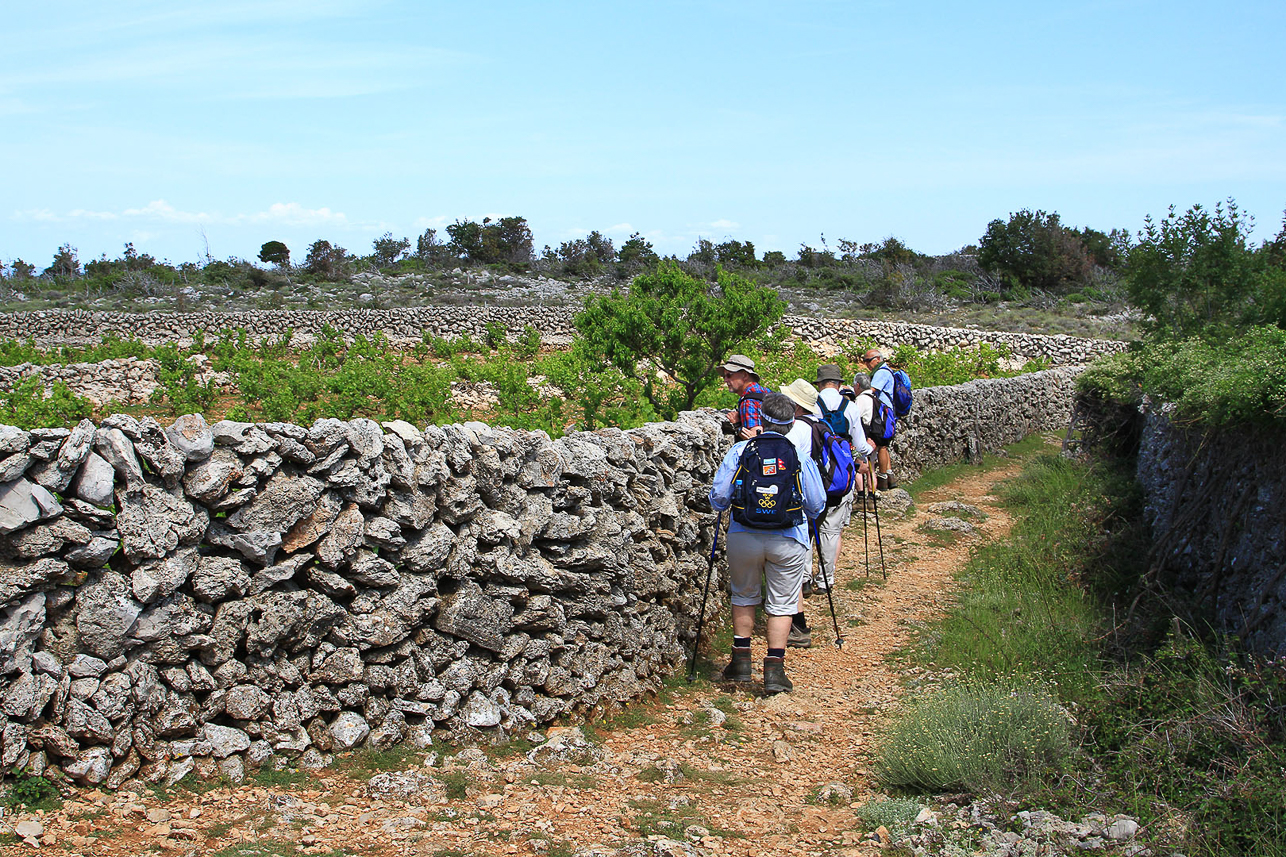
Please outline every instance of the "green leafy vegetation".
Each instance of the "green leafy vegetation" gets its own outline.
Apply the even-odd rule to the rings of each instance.
[[[1286,417],[1286,225],[1275,240],[1253,247],[1248,239],[1252,222],[1231,200],[1210,212],[1198,204],[1180,216],[1173,208],[1158,224],[1149,218],[1137,244],[1129,252],[1125,275],[1132,301],[1146,313],[1143,324],[1149,335],[1128,353],[1098,360],[1078,381],[1078,401],[1088,418],[1092,442],[1106,442],[1113,451],[1128,453],[1139,432],[1138,405],[1146,398],[1175,404],[1177,420],[1212,430],[1250,423],[1280,424]]]
[[[184,348],[169,344],[153,347],[132,339],[105,338],[99,346],[43,352],[30,342],[0,341],[0,364],[82,362],[125,357],[157,360],[159,386],[147,406],[108,405],[102,416],[114,409],[171,417],[194,412],[217,418],[309,424],[322,417],[400,419],[419,425],[478,419],[519,429],[539,429],[557,438],[569,430],[638,426],[660,417],[646,391],[665,408],[684,407],[693,389],[699,406],[731,407],[736,398],[720,384],[696,378],[691,389],[624,372],[580,337],[566,350],[539,352],[539,334],[528,327],[510,343],[503,329],[494,324],[479,343],[466,336],[450,340],[429,336],[409,349],[396,348],[381,334],[346,342],[338,331],[326,326],[308,347],[291,347],[292,331],[252,344],[244,330],[220,332],[208,341],[201,335]],[[719,338],[720,348],[744,350],[754,357],[766,382],[775,387],[796,377],[814,378],[817,364],[837,361],[847,374],[869,342],[852,343],[841,355],[823,355],[801,341],[787,347],[778,334],[759,332],[741,344]],[[1004,368],[1009,350],[986,346],[928,354],[908,347],[898,351],[917,387],[951,384],[977,377],[1005,376],[1041,368],[1037,363],[1014,370]],[[0,392],[0,422],[26,427],[68,426],[95,414],[92,405],[57,382],[44,397],[39,379],[28,377],[9,392]],[[495,404],[462,409],[453,401],[453,385],[483,387],[495,397]],[[230,377],[235,389],[227,394],[201,378],[203,364]],[[688,366],[719,365],[709,340],[705,339]]]
[[[1124,408],[1118,419],[1131,419],[1145,393],[1158,401],[1174,404],[1174,418],[1181,422],[1213,428],[1254,424],[1279,424],[1286,420],[1286,329],[1273,326],[1260,326],[1225,335],[1217,341],[1203,337],[1149,340],[1134,350],[1094,362],[1078,380],[1077,390],[1084,400],[1096,403],[1099,414],[1106,403],[1114,403]]]
[[[20,381],[10,390],[0,390],[0,424],[10,425],[25,429],[70,426],[91,415],[94,409],[89,400],[72,393],[65,383],[58,381],[51,385],[46,396],[46,389],[40,377],[30,376]]]
[[[12,808],[20,808],[30,811],[52,811],[62,806],[61,795],[54,783],[44,777],[21,772],[16,774],[0,800],[0,805]]]
[[[718,366],[734,347],[761,334],[783,314],[785,306],[776,293],[728,271],[717,270],[717,288],[684,272],[675,262],[662,263],[655,272],[638,276],[627,292],[588,298],[585,310],[576,316],[576,324],[588,354],[610,363],[626,377],[638,383],[646,399],[663,419],[672,419],[681,410],[691,410],[702,392],[719,382]]]

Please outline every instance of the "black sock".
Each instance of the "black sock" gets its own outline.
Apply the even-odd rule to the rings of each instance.
[[[767,649],[767,658],[773,658],[784,659],[786,650],[785,648],[773,648],[771,647]]]
[[[751,637],[740,637],[734,636],[732,647],[735,648],[749,648],[751,644]]]
[[[804,612],[798,612],[792,616],[792,624],[802,631],[806,631],[808,627],[806,616]]]

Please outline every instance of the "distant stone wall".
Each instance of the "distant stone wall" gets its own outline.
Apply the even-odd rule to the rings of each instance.
[[[958,385],[915,390],[912,413],[899,422],[898,434],[892,445],[895,472],[900,480],[913,480],[925,471],[964,460],[1021,440],[1033,432],[1067,428],[1070,419],[1076,377],[1081,373],[1080,367],[1065,367],[1011,378],[975,380]]]
[[[448,338],[467,334],[482,337],[488,323],[499,323],[514,337],[530,324],[548,344],[565,344],[574,333],[573,308],[532,306],[524,307],[433,306],[394,309],[365,309],[326,311],[293,311],[281,310],[142,314],[56,310],[0,314],[0,338],[33,339],[42,346],[94,344],[108,332],[123,337],[135,336],[148,343],[187,342],[198,330],[211,337],[223,330],[245,329],[252,339],[280,337],[288,329],[302,336],[316,336],[327,325],[350,337],[381,332],[395,340],[419,340],[424,333]],[[939,327],[897,322],[786,316],[782,321],[799,338],[839,346],[853,340],[872,339],[882,346],[912,345],[925,350],[975,346],[982,342],[1008,345],[1019,359],[1047,358],[1053,366],[1086,363],[1095,356],[1125,349],[1125,342]]]
[[[927,351],[941,351],[956,347],[969,348],[985,343],[994,346],[1009,346],[1014,357],[1022,360],[1047,358],[1054,367],[1088,363],[1096,357],[1125,350],[1129,346],[1126,342],[1075,337],[1064,335],[1045,335],[934,326],[890,321],[870,321],[850,319],[821,319],[787,316],[785,320],[795,335],[804,340],[839,347],[855,340],[874,340],[881,348],[908,345]]]
[[[319,766],[333,750],[427,740],[434,728],[457,734],[501,734],[639,696],[682,663],[698,612],[715,518],[706,500],[712,474],[731,440],[712,411],[627,431],[607,429],[551,440],[544,434],[468,424],[419,429],[403,422],[319,420],[315,425],[216,423],[188,415],[169,427],[122,415],[68,429],[0,429],[0,766],[42,771],[53,765],[78,782],[118,787],[128,780],[172,781],[190,771],[238,777],[277,754]],[[1066,421],[1072,369],[917,391],[916,409],[895,449],[904,476]],[[721,566],[709,612],[723,608]]]
[[[0,389],[12,389],[29,376],[40,376],[46,389],[59,382],[67,385],[71,392],[89,399],[96,407],[112,402],[130,404],[147,402],[160,385],[159,363],[155,360],[126,357],[105,360],[95,363],[40,365],[26,363],[10,367],[0,367]],[[230,385],[230,375],[210,371],[208,358],[198,355],[192,358],[198,365],[196,380],[203,384],[210,383],[222,388]]]
[[[1145,512],[1153,532],[1155,561],[1166,578],[1191,595],[1219,629],[1238,636],[1251,650],[1278,657],[1286,655],[1286,510],[1286,430],[1243,425],[1209,434],[1172,423],[1163,407],[1148,408],[1138,458],[1138,478],[1146,496]]]

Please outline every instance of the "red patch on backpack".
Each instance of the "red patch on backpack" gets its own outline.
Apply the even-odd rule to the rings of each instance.
[[[774,460],[772,461],[764,461],[762,464],[762,476],[772,476],[776,474],[778,469],[778,460]]]

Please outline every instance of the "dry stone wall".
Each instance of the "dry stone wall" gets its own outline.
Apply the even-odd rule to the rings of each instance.
[[[293,330],[297,336],[317,336],[326,325],[350,337],[381,332],[393,340],[419,340],[424,333],[442,337],[483,336],[489,323],[501,324],[514,337],[530,324],[547,344],[565,344],[574,333],[573,308],[532,306],[520,307],[429,306],[391,309],[364,309],[325,311],[262,311],[135,314],[131,313],[52,310],[0,314],[0,338],[33,339],[42,346],[95,344],[106,334],[137,338],[152,344],[190,341],[197,331],[211,337],[225,330],[244,329],[252,339],[280,337],[284,331]],[[975,346],[982,342],[1008,345],[1019,360],[1047,358],[1053,366],[1085,363],[1097,355],[1123,350],[1125,343],[1110,340],[946,328],[897,322],[786,316],[782,321],[799,338],[839,346],[853,340],[872,339],[882,346],[912,345],[925,350]]]
[[[575,433],[560,439],[473,423],[420,429],[402,422],[320,420],[314,425],[215,423],[187,415],[168,427],[122,415],[68,429],[0,429],[0,765],[43,771],[54,765],[77,782],[118,787],[128,780],[173,781],[191,771],[236,777],[275,756],[321,766],[333,751],[431,739],[431,733],[500,734],[549,721],[568,712],[637,698],[681,663],[695,624],[714,528],[706,491],[729,440],[716,413],[707,411],[636,429]],[[945,463],[1067,420],[1072,369],[921,391],[898,448],[902,472]]]
[[[496,430],[477,423],[419,430],[405,423],[321,420],[311,428],[180,419],[172,428],[121,416],[67,430],[0,431],[0,765],[43,768],[54,763],[78,782],[116,786],[133,777],[173,780],[195,767],[232,776],[279,753],[320,765],[331,750],[426,739],[430,730],[508,732],[572,711],[638,697],[680,662],[697,607],[714,520],[706,500],[707,485],[726,442],[713,415],[690,414],[673,423],[577,434],[552,442],[543,433]]]
[[[1162,573],[1179,588],[1186,591],[1219,629],[1238,636],[1249,648],[1269,656],[1286,656],[1286,484],[1286,430],[1245,425],[1211,434],[1174,424],[1163,406],[1148,408],[1138,456],[1137,475],[1145,493],[1145,513],[1154,534],[1153,558]]]
[[[898,434],[892,445],[895,471],[902,480],[914,480],[924,471],[964,460],[975,459],[983,453],[1019,441],[1033,432],[1067,428],[1080,367],[1064,367],[1005,379],[980,379],[958,385],[915,390],[912,414],[899,421]]]

